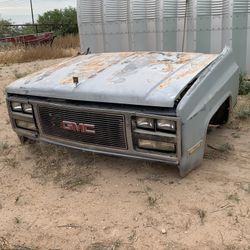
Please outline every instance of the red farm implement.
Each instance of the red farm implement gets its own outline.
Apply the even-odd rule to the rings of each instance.
[[[16,36],[10,37],[0,38],[0,44],[6,44],[21,45],[30,46],[28,45],[34,46],[43,44],[44,45],[48,44],[51,46],[55,37],[55,36],[53,32],[46,32],[44,33],[32,34]]]

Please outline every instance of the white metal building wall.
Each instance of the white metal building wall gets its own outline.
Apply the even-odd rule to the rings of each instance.
[[[91,52],[135,51],[136,50],[192,51],[212,53],[217,53],[221,51],[226,44],[232,47],[237,61],[241,68],[241,70],[250,74],[250,0],[141,0],[78,0],[77,2],[79,33],[80,33],[81,51],[85,52],[89,47]]]

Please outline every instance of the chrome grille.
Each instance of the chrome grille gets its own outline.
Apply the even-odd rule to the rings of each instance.
[[[124,121],[124,115],[108,114],[101,112],[96,112],[71,108],[65,108],[50,106],[38,106],[38,110],[39,116],[42,132],[46,135],[68,140],[75,142],[115,148],[122,149],[127,149]],[[62,122],[65,121],[74,122],[77,124],[82,123],[87,124],[91,124],[95,126],[95,134],[89,134],[73,131],[69,131],[62,128]]]

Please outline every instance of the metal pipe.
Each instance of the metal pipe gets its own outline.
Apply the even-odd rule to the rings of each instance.
[[[32,0],[30,0],[30,5],[31,11],[32,21],[33,27],[35,25],[34,18],[33,7]],[[36,33],[38,33],[38,29],[36,25],[35,27],[36,31]]]
[[[182,52],[184,52],[185,37],[186,35],[186,26],[187,18],[187,14],[188,0],[186,0],[185,9],[184,24],[183,31],[183,35],[182,48]]]
[[[32,0],[30,0],[31,16],[32,16],[32,23],[34,26],[34,16],[33,9]]]

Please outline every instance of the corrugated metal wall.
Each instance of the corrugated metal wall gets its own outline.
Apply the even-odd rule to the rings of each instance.
[[[237,61],[241,68],[241,70],[250,74],[250,0],[145,0],[78,0],[78,21],[80,34],[81,48],[82,52],[90,48],[91,52],[101,52],[139,50],[190,51],[217,53],[221,51],[226,44],[232,47]]]

